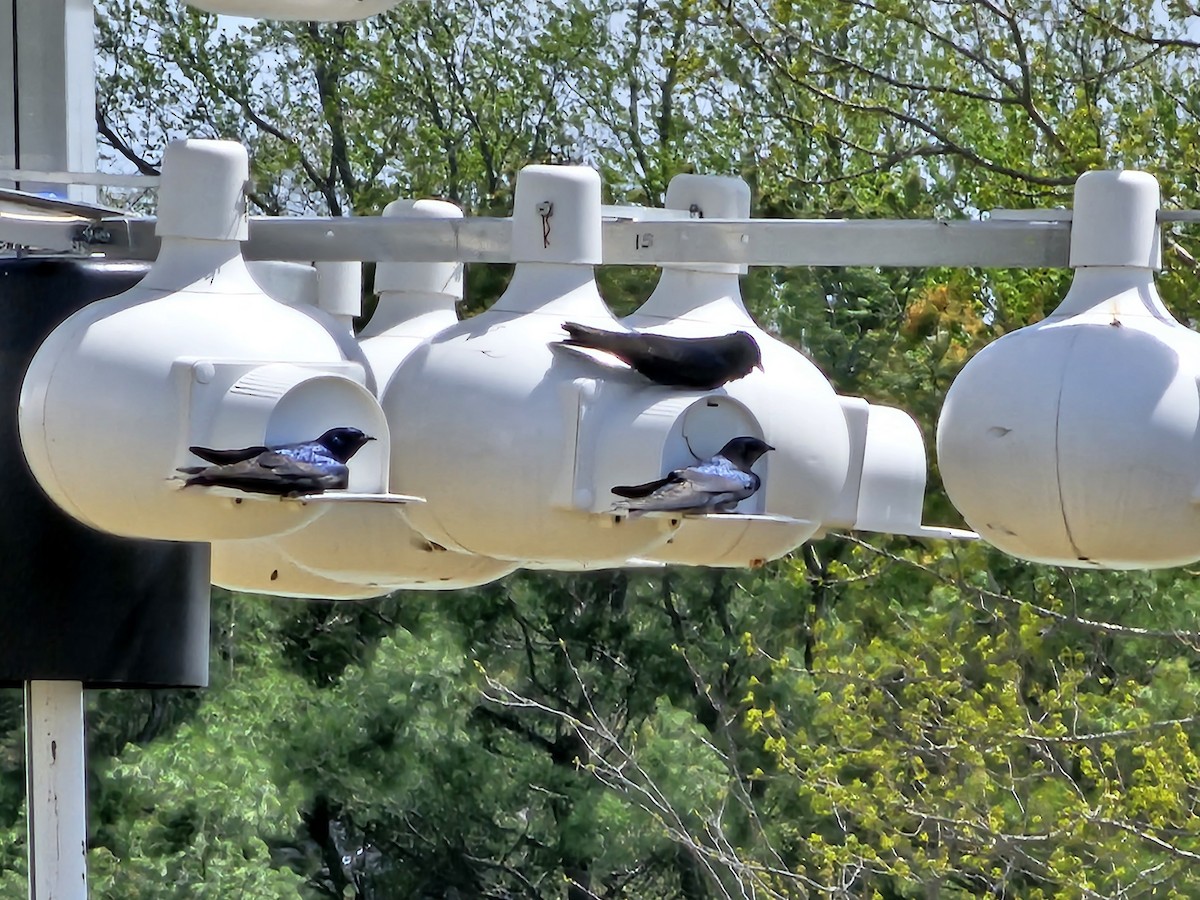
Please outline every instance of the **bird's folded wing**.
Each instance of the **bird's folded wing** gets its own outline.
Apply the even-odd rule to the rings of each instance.
[[[298,461],[272,451],[266,451],[251,459],[225,465],[216,465],[201,469],[196,474],[204,474],[210,478],[228,482],[240,482],[244,483],[261,482],[277,483],[295,480],[307,481],[335,474],[330,467],[321,467]]]
[[[644,356],[653,358],[658,361],[684,367],[700,365],[709,365],[716,361],[712,356],[715,349],[703,343],[692,343],[692,339],[678,338],[654,335],[657,339],[647,345],[644,350]]]
[[[315,465],[274,451],[266,451],[258,455],[255,459],[247,461],[247,465],[269,471],[273,477],[281,478],[302,477],[316,477],[331,474],[331,467]]]
[[[640,503],[630,504],[631,508],[638,508],[648,510],[662,509],[660,510],[686,509],[705,506],[711,499],[708,491],[699,491],[690,483],[686,481],[676,481],[661,488],[652,494],[642,498]]]
[[[731,467],[717,471],[711,469],[698,467],[685,468],[681,473],[683,478],[696,491],[712,493],[735,492],[744,491],[753,484],[750,476]]]
[[[210,463],[218,465],[226,465],[252,459],[262,453],[266,452],[268,448],[262,445],[236,449],[216,449],[197,446],[189,446],[189,451],[200,458]]]

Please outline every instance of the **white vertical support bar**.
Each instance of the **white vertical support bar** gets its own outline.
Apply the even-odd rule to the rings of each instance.
[[[0,0],[0,168],[11,169],[17,167],[16,134],[16,69],[15,32],[16,0]],[[16,188],[16,182],[0,179],[0,188]]]
[[[54,681],[31,681],[25,683],[27,802],[30,900],[86,900],[86,801],[83,687],[80,682]]]
[[[93,0],[0,0],[0,121],[0,168],[21,168],[49,171],[95,172],[96,151]],[[96,202],[95,186],[26,182],[1,184],[32,192],[46,192],[81,202]]]

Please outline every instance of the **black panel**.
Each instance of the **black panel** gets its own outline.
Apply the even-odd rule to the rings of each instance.
[[[20,447],[17,423],[19,392],[26,368],[38,346],[57,324],[91,301],[120,293],[137,283],[149,268],[143,263],[28,258],[0,260],[0,470],[5,474],[0,480],[0,685],[32,680],[75,680],[92,687],[205,686],[208,679],[209,595],[209,544],[126,539],[95,531],[69,517],[48,499],[32,477]]]

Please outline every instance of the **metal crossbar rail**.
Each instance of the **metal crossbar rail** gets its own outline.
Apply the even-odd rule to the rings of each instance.
[[[1069,246],[1069,226],[1059,224],[961,221],[821,220],[739,220],[691,219],[679,221],[605,221],[602,227],[603,263],[615,265],[660,265],[664,263],[730,263],[759,266],[926,266],[959,265],[1001,267],[1066,265]],[[473,219],[407,222],[365,219],[317,220],[253,219],[247,253],[250,258],[333,260],[349,259],[510,262],[510,219]]]
[[[140,189],[148,189],[157,188],[162,180],[160,176],[114,174],[99,172],[79,172],[55,170],[40,170],[25,168],[0,168],[0,180],[16,182],[33,182],[49,184],[79,184]]]
[[[608,207],[602,229],[604,265],[647,265],[698,262],[767,266],[970,267],[1001,268],[1066,267],[1069,257],[1071,210],[995,211],[988,220],[762,219],[692,219],[679,212]],[[248,259],[298,261],[404,261],[511,262],[511,219],[482,217],[444,220],[365,217],[289,218],[252,217],[244,252]],[[28,209],[9,203],[0,191],[0,242],[52,251],[120,258],[153,259],[158,250],[153,220],[104,216],[99,209],[88,215]],[[1160,211],[1161,224],[1200,223],[1200,211]]]

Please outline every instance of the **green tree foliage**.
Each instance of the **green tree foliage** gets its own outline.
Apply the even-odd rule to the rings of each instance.
[[[204,692],[102,692],[91,697],[91,883],[102,897],[625,898],[1195,897],[1200,854],[1197,599],[1191,572],[1085,573],[1020,563],[988,548],[858,534],[826,537],[761,570],[634,570],[576,575],[520,573],[490,587],[447,594],[400,593],[374,603],[304,603],[215,593],[212,688]],[[479,215],[508,213],[516,170],[528,162],[582,162],[600,168],[610,201],[660,204],[669,178],[682,171],[740,175],[752,185],[756,216],[963,217],[1000,207],[1067,206],[1076,176],[1094,167],[1141,167],[1159,177],[1166,206],[1200,207],[1197,73],[1200,9],[1186,2],[1075,0],[564,0],[543,4],[433,0],[354,24],[233,24],[168,3],[105,0],[98,5],[99,123],[106,161],[154,174],[166,139],[186,135],[239,138],[251,149],[255,208],[268,214],[374,214],[396,196],[442,196]],[[842,392],[905,407],[930,435],[945,391],[962,364],[990,340],[1046,316],[1067,287],[1064,271],[822,269],[753,271],[742,284],[757,320],[810,355]],[[18,698],[0,698],[0,899],[24,895]],[[1164,234],[1167,268],[1158,282],[1169,307],[1189,324],[1199,269],[1194,231]],[[628,311],[651,290],[653,271],[602,271],[601,286],[616,310]],[[471,269],[466,312],[484,308],[504,285],[505,269]],[[954,516],[933,471],[927,517],[942,522]]]

